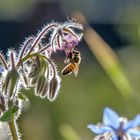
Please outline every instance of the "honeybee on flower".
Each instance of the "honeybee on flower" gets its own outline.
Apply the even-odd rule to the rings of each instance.
[[[84,29],[82,25],[71,20],[66,21],[68,22],[63,23],[53,22],[43,27],[41,31],[35,36],[31,36],[25,40],[25,41],[20,47],[18,52],[13,49],[9,49],[7,55],[7,59],[0,51],[0,123],[4,123],[8,126],[9,125],[8,129],[10,130],[10,139],[16,138],[20,140],[21,136],[17,128],[16,120],[22,112],[22,102],[28,100],[27,96],[22,92],[23,87],[26,90],[33,89],[36,96],[49,99],[49,101],[54,101],[58,95],[61,85],[61,79],[58,72],[56,63],[52,59],[51,57],[53,53],[57,53],[59,49],[59,51],[64,51],[66,58],[64,62],[69,64],[61,71],[65,75],[74,72],[75,75],[77,75],[80,62],[81,62],[81,57],[80,53],[77,49],[76,51],[76,47],[81,40],[83,35],[81,31]],[[15,132],[13,134],[13,127]],[[45,40],[45,43],[42,42]],[[48,39],[45,38],[50,38]]]
[[[22,139],[17,127],[16,121],[22,112],[22,107],[23,100],[26,101],[28,100],[27,96],[22,92],[23,87],[26,90],[33,89],[36,96],[38,96],[42,98],[46,98],[50,101],[54,101],[58,95],[61,85],[61,79],[58,72],[56,63],[52,59],[51,57],[53,53],[57,53],[59,49],[59,51],[64,51],[66,56],[65,63],[69,64],[63,69],[62,73],[65,75],[74,72],[75,75],[77,75],[79,65],[81,61],[81,57],[80,52],[76,50],[76,47],[81,40],[83,35],[81,32],[83,29],[82,25],[71,20],[66,21],[68,22],[63,23],[53,22],[43,27],[41,31],[35,36],[31,36],[25,40],[25,42],[21,45],[19,53],[13,49],[9,49],[7,55],[7,59],[0,51],[0,123],[7,125],[10,132],[10,140],[15,138],[19,140]],[[46,42],[46,37],[48,37],[50,41]],[[45,43],[42,42],[45,40]]]
[[[51,57],[53,53],[57,53],[59,49],[59,51],[64,51],[67,61],[68,65],[62,70],[62,74],[66,75],[72,73],[73,71],[75,75],[77,75],[81,58],[80,52],[76,48],[80,41],[81,41],[83,34],[82,35],[83,26],[80,24],[72,20],[68,20],[67,22],[63,23],[53,22],[43,27],[41,31],[35,36],[31,36],[28,38],[26,40],[21,46],[19,54],[18,55],[16,51],[9,51],[8,59],[6,60],[3,54],[0,55],[1,61],[3,63],[3,67],[1,67],[1,72],[3,68],[4,68],[7,74],[6,73],[4,77],[1,78],[8,82],[9,82],[13,81],[6,78],[8,77],[9,79],[9,71],[15,72],[13,73],[19,76],[17,78],[17,83],[15,83],[11,84],[15,87],[10,87],[11,85],[10,83],[8,86],[6,82],[2,83],[4,84],[2,91],[5,92],[2,94],[7,94],[8,90],[10,93],[10,97],[14,91],[14,95],[17,95],[18,89],[17,87],[22,87],[22,86],[26,88],[34,87],[34,89],[35,95],[39,96],[42,98],[47,98],[51,101],[55,100],[58,94],[60,87],[61,79],[58,72],[56,63],[53,62]],[[48,41],[45,41],[45,45],[42,43],[46,37],[50,37]],[[13,78],[11,77],[11,79],[15,79]],[[21,86],[16,86],[19,85]]]
[[[74,29],[81,30],[79,31],[83,30],[83,26],[82,25],[69,20],[69,22],[67,22],[57,27],[57,29],[53,31],[51,38],[51,46],[52,52],[56,52],[58,50],[64,51],[65,53],[68,65],[62,70],[62,74],[64,75],[71,74],[73,71],[75,75],[76,76],[77,76],[79,68],[79,65],[81,61],[81,57],[80,52],[75,50],[76,47],[81,40],[83,35],[82,33],[78,33],[74,31]]]
[[[55,53],[56,50],[63,50],[65,52],[66,56],[76,47],[81,40],[83,35],[82,33],[75,32],[74,29],[80,30],[81,31],[83,30],[83,26],[81,24],[74,22],[70,20],[69,21],[63,24],[57,26],[56,29],[57,30],[54,30],[51,36],[50,40],[51,44],[51,47]]]

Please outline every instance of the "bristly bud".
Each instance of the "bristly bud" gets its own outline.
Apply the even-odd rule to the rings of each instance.
[[[35,60],[33,61],[36,61],[32,63],[30,71],[28,75],[29,78],[34,78],[32,79],[36,78],[39,79],[42,75],[46,74],[47,70],[47,64],[46,60],[38,58],[37,56]]]
[[[43,98],[47,97],[48,83],[48,77],[42,76],[44,77],[40,77],[40,79],[36,86],[36,92],[37,96],[41,96],[39,97]]]
[[[17,86],[18,86],[19,78],[19,74],[15,68],[13,69],[12,69],[8,71],[6,76],[5,79],[4,83],[3,84],[2,90],[4,94],[5,95],[9,95],[10,98],[13,94],[15,94]]]
[[[60,84],[61,80],[59,76],[58,75],[54,76],[49,82],[49,85],[47,86],[49,86],[47,95],[49,96],[47,96],[50,101],[54,101],[56,98],[58,94],[60,88]]]
[[[42,91],[42,95],[43,93],[44,97],[47,97],[50,101],[54,101],[58,94],[58,92],[60,88],[61,79],[60,78],[58,74],[57,68],[55,64],[52,60],[48,59],[48,64],[49,62],[48,69],[47,77],[46,81],[47,80],[43,90]],[[46,90],[46,95],[45,93]]]
[[[36,94],[40,96],[40,94],[42,91],[46,82],[46,80],[45,76],[43,76],[39,77],[39,78],[36,85]]]
[[[22,73],[20,73],[21,75],[21,81],[24,81],[22,83],[25,88],[27,89],[29,86],[29,81],[27,76],[25,72],[24,71],[24,70],[19,71]]]
[[[5,110],[5,100],[3,96],[1,94],[0,96],[0,112]],[[1,115],[1,114],[0,113],[0,115]]]
[[[48,80],[46,80],[42,89],[39,95],[40,95],[41,98],[43,98],[47,97],[48,85]]]
[[[46,97],[48,84],[48,72],[49,74],[47,67],[48,69],[48,62],[45,60],[38,57],[34,60],[36,61],[31,65],[31,71],[29,73],[29,75],[28,75],[31,80],[30,81],[31,86],[34,86],[35,88],[35,95],[40,96],[42,98]]]
[[[38,77],[33,77],[30,81],[30,86],[35,86],[35,85],[38,81]]]

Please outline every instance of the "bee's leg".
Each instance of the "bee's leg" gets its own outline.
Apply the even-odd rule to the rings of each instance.
[[[76,77],[77,77],[79,70],[79,66],[78,64],[74,71],[75,78]]]
[[[78,51],[78,48],[77,49],[76,47],[72,50],[75,51],[73,50]]]
[[[67,56],[69,59],[72,59],[73,53],[71,52],[69,52]]]
[[[69,52],[66,56],[66,60],[65,58],[64,63],[68,63],[72,61],[70,60],[74,59],[72,58],[73,56],[72,52]]]

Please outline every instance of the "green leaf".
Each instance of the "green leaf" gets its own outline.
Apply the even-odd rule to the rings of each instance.
[[[19,92],[21,93],[18,93],[18,98],[22,100],[27,101],[28,99],[28,98],[23,92]]]
[[[13,116],[19,109],[19,107],[15,105],[13,105],[12,114]]]
[[[19,107],[15,105],[11,105],[13,106],[10,106],[8,110],[5,112],[4,113],[0,119],[0,121],[5,122],[6,122],[10,121],[16,112],[18,111]]]

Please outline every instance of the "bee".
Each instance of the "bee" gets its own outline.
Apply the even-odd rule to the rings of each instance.
[[[68,65],[62,70],[62,74],[65,75],[71,74],[73,72],[75,76],[77,76],[79,69],[79,65],[81,62],[81,55],[79,51],[75,50],[74,49],[71,53],[70,52],[68,56],[65,60],[64,63],[68,63]]]

